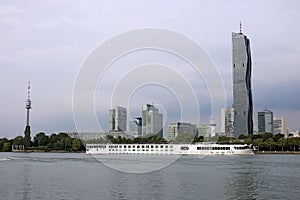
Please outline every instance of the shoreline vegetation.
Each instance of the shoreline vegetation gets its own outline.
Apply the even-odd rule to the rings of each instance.
[[[0,139],[0,152],[58,152],[62,153],[65,152],[85,152],[85,146],[81,140],[77,138],[71,138],[68,134],[63,132],[59,133],[54,133],[49,136],[47,135],[43,132],[39,132],[34,138],[33,141],[26,142],[25,138],[22,136],[18,136],[13,139],[9,140],[5,138]]]
[[[132,139],[126,138],[120,136],[116,138],[111,135],[106,135],[106,138],[102,138],[94,140],[84,141],[77,138],[71,138],[68,134],[63,132],[59,133],[54,133],[49,136],[43,132],[39,132],[34,138],[32,142],[30,139],[30,144],[26,146],[26,143],[24,137],[18,136],[13,139],[9,140],[6,138],[0,138],[0,152],[13,152],[12,145],[19,149],[14,148],[14,152],[39,152],[62,153],[68,153],[72,152],[85,153],[85,144],[92,143],[113,143],[118,144],[141,143],[190,143],[211,142],[215,142],[219,144],[248,144],[254,148],[256,154],[300,154],[300,137],[285,138],[282,134],[263,133],[255,135],[242,135],[238,138],[235,138],[223,136],[218,136],[210,138],[207,138],[201,135],[195,135],[188,133],[183,133],[181,134],[173,140],[168,142],[165,139],[152,134],[147,137],[140,137]]]

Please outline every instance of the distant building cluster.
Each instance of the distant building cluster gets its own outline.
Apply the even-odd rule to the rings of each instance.
[[[118,132],[123,133],[127,132],[130,133],[137,137],[145,136],[150,135],[156,135],[160,137],[163,137],[163,116],[154,105],[150,104],[147,104],[142,106],[142,117],[136,117],[135,120],[129,122],[129,130],[127,131],[127,113],[126,108],[118,106],[114,106],[116,107],[112,109],[110,109],[110,113],[109,118],[110,116],[109,125],[109,133],[114,133]]]
[[[163,138],[163,114],[159,112],[159,109],[152,104],[144,104],[141,109],[142,113],[142,117],[135,117],[134,120],[129,121],[129,126],[128,130],[126,126],[127,118],[127,112],[125,107],[116,106],[112,109],[110,109],[109,116],[110,117],[109,124],[109,134],[124,134],[131,135],[135,137],[144,137],[152,135],[156,135]],[[216,125],[212,119],[210,124],[195,124],[187,122],[170,122],[167,127],[167,138],[169,141],[174,140],[177,136],[185,133],[195,135],[206,137],[212,137],[216,135]]]
[[[186,133],[206,137],[213,137],[219,135],[238,138],[239,136],[244,135],[269,132],[275,134],[279,133],[285,135],[285,137],[289,137],[289,131],[287,127],[287,123],[285,117],[274,117],[272,111],[266,109],[257,112],[256,118],[254,120],[251,82],[252,64],[250,46],[250,40],[242,33],[241,24],[239,33],[232,33],[232,62],[233,84],[233,103],[231,108],[225,108],[221,109],[221,117],[220,130],[218,133],[216,129],[216,124],[212,118],[209,124],[195,124],[188,122],[170,122],[167,127],[167,136],[169,140],[173,140],[180,135]],[[127,129],[127,112],[125,107],[116,106],[109,111],[109,134],[122,134],[127,133],[136,137],[148,136],[153,134],[163,138],[163,114],[159,112],[158,108],[151,104],[142,105],[141,116],[135,118],[129,122],[129,129]],[[299,135],[299,132],[295,132],[294,135]]]
[[[253,131],[254,134],[267,133],[265,132],[276,134],[282,134],[286,137],[288,137],[289,133],[287,126],[287,122],[285,117],[274,117],[273,113],[271,110],[263,109],[265,110],[258,111],[256,115],[255,122],[256,126],[254,126]],[[221,111],[221,129],[220,134],[223,135],[230,137],[234,137],[234,108],[230,108],[226,109],[224,107]]]

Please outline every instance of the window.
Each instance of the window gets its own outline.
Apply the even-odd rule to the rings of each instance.
[[[184,150],[189,150],[189,147],[185,146],[183,146],[179,149]]]

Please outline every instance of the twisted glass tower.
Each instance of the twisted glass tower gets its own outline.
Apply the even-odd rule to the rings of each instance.
[[[234,135],[237,139],[241,134],[253,134],[253,104],[252,100],[251,79],[251,73],[252,69],[251,62],[250,41],[240,30],[240,33],[232,33],[232,47],[233,81],[233,93],[234,115]]]

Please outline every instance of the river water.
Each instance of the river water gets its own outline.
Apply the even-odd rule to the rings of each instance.
[[[207,156],[203,157],[191,156],[182,156],[167,166],[157,170],[144,173],[129,173],[110,168],[111,166],[100,162],[92,156],[79,153],[0,153],[0,199],[69,199],[171,199],[289,199],[300,199],[300,155],[254,155],[232,156]],[[136,167],[140,164],[135,160]],[[111,160],[116,158],[105,158]]]

